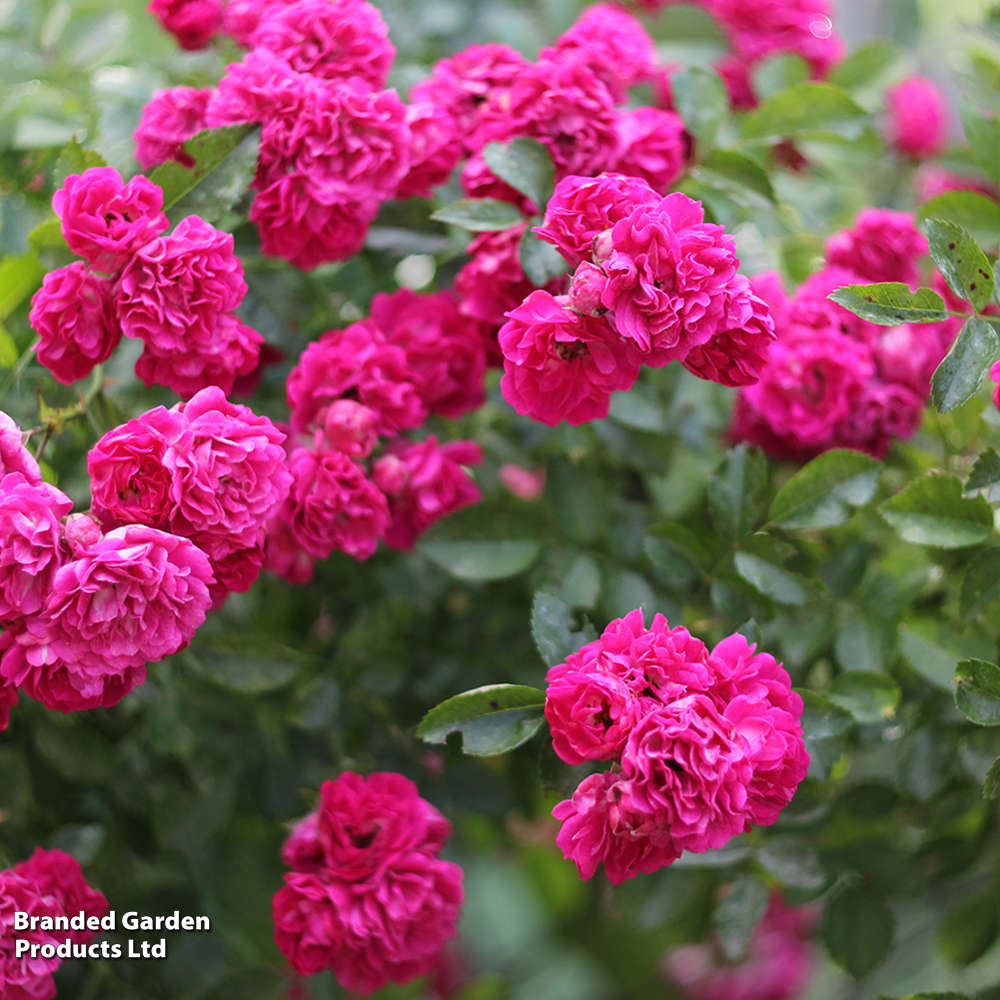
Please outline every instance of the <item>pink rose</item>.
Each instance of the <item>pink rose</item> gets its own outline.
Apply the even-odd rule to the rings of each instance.
[[[594,259],[595,241],[598,236],[610,229],[640,206],[652,207],[658,205],[661,199],[646,180],[617,173],[610,173],[594,177],[569,176],[559,182],[547,206],[543,225],[533,230],[539,238],[555,245],[572,266]]]
[[[325,559],[338,549],[357,559],[365,560],[375,553],[379,538],[389,524],[389,509],[385,496],[366,476],[364,467],[344,453],[336,450],[315,451],[308,448],[296,448],[289,457],[288,464],[293,480],[287,503],[276,513],[276,520],[287,523],[300,547],[316,559]]]
[[[337,399],[327,408],[323,426],[323,432],[331,447],[354,458],[367,458],[377,445],[376,427],[379,419],[377,414],[366,406],[349,399]]]
[[[341,330],[328,331],[319,340],[309,344],[290,374],[286,386],[292,427],[300,434],[322,425],[326,406],[348,394],[378,415],[377,434],[392,434],[419,426],[426,420],[427,410],[416,389],[416,376],[409,366],[405,351],[400,347],[388,343],[383,333],[372,320],[364,320]]]
[[[307,175],[291,172],[256,194],[251,205],[250,218],[258,227],[264,255],[283,258],[302,270],[310,270],[323,263],[346,260],[361,250],[364,245],[371,221],[377,213],[378,203],[370,200],[357,202],[345,195],[335,194],[331,200],[319,201],[320,194]]]
[[[64,913],[72,917],[77,916],[82,910],[87,918],[94,917],[102,918],[108,914],[109,906],[106,897],[87,883],[78,860],[61,850],[36,847],[32,856],[14,866],[12,871],[32,883],[41,896],[54,898]],[[68,935],[73,942],[80,944],[89,943],[96,934],[90,930],[75,930],[71,928]]]
[[[582,58],[594,73],[606,86],[616,102],[624,101],[628,87],[645,81],[650,75],[658,60],[655,42],[639,21],[618,6],[602,2],[586,7],[573,26],[559,37],[554,48],[543,49],[539,59],[558,59],[562,53],[571,53]]]
[[[186,646],[204,620],[211,601],[209,586],[213,581],[208,557],[189,540],[139,524],[113,529],[80,557],[64,563],[55,573],[43,613],[28,618],[26,631],[16,637],[21,657],[5,656],[0,670],[9,681],[22,684],[27,692],[50,707],[65,711],[113,704],[145,676],[145,662],[170,656]]]
[[[461,156],[461,148],[456,131],[455,120],[448,110],[431,102],[424,101],[411,104],[407,107],[406,120],[410,130],[409,171],[402,180],[396,194],[399,199],[415,197],[433,197],[432,188],[445,183],[449,179]]]
[[[917,261],[928,253],[927,241],[916,228],[911,213],[877,208],[864,208],[857,214],[853,228],[835,234],[828,239],[826,245],[827,264],[842,267],[855,272],[867,282],[902,282],[912,286],[920,283],[920,270]]]
[[[650,815],[634,809],[631,798],[631,784],[619,773],[608,771],[585,777],[570,799],[558,804],[551,814],[563,823],[556,841],[565,858],[574,861],[581,879],[590,879],[603,861],[607,879],[616,885],[643,872],[649,874],[673,862],[681,853],[673,844],[667,832]]]
[[[413,373],[416,390],[429,411],[455,419],[485,403],[484,381],[486,365],[485,349],[478,324],[461,314],[451,292],[419,293],[404,288],[390,294],[380,293],[375,296],[370,307],[371,320],[384,332],[389,343],[404,349],[408,366]]]
[[[198,50],[206,47],[213,36],[219,31],[222,22],[223,8],[221,0],[150,0],[148,10],[159,19],[164,28],[175,36],[182,48],[189,50]]]
[[[931,79],[918,75],[912,75],[891,89],[887,95],[888,127],[889,140],[897,151],[916,160],[937,156],[943,151],[947,138],[948,115],[946,100],[938,85]]]
[[[319,821],[319,810],[309,814],[296,824],[282,847],[281,854],[282,863],[297,872],[306,873],[319,872],[324,866],[325,858],[323,846],[319,839],[318,825]]]
[[[377,88],[383,87],[395,57],[395,49],[388,37],[388,28],[378,9],[363,0],[297,0],[287,4],[272,4],[263,13],[249,41],[253,49],[267,49],[286,60],[294,71],[320,77],[341,79],[356,78],[364,80]]]
[[[287,5],[294,0],[226,0],[223,16],[223,31],[232,36],[239,45],[250,48],[253,34],[261,20],[273,8]]]
[[[173,159],[185,167],[194,168],[195,160],[183,151],[183,144],[206,127],[206,110],[213,90],[207,89],[200,90],[185,85],[154,91],[150,101],[144,107],[134,135],[136,146],[136,158],[145,171]]]
[[[304,83],[300,75],[294,72],[285,60],[266,49],[254,49],[241,62],[229,64],[216,89],[211,92],[205,112],[205,125],[211,129],[247,122],[260,122],[285,114],[296,113],[302,102]]]
[[[624,342],[604,320],[582,316],[566,308],[563,302],[543,290],[536,290],[511,313],[499,335],[505,373],[501,383],[502,396],[519,412],[554,427],[563,420],[575,425],[607,416],[611,392],[630,389],[638,374],[638,363],[633,360]]]
[[[374,463],[374,478],[376,483],[388,496],[392,521],[383,536],[387,544],[396,549],[411,549],[417,539],[432,523],[480,500],[481,492],[463,466],[477,465],[482,461],[483,455],[480,445],[467,441],[455,441],[439,446],[435,435],[417,444],[400,441],[390,447],[387,454]]]
[[[70,513],[74,504],[65,494],[49,484],[29,482],[21,473],[9,473],[0,480],[0,623],[6,628],[22,623],[24,616],[37,614],[43,607],[56,572],[69,554],[62,540],[61,519]]]
[[[52,1000],[56,995],[56,987],[51,974],[62,964],[58,956],[43,958],[37,951],[34,959],[29,951],[16,958],[15,939],[27,940],[33,945],[49,944],[56,946],[64,941],[50,931],[35,930],[15,931],[15,913],[19,912],[38,917],[67,915],[53,895],[43,895],[34,881],[19,874],[13,868],[0,872],[0,968],[0,985],[4,996],[17,1000]]]
[[[41,474],[37,461],[23,445],[23,436],[21,430],[7,414],[0,410],[0,478],[12,472],[21,473],[27,481],[36,484],[41,482]]]
[[[644,179],[656,191],[663,194],[684,174],[690,143],[683,120],[675,112],[648,107],[641,107],[620,115],[616,126],[621,150],[613,168],[619,173]]]
[[[80,261],[46,274],[41,288],[32,297],[29,320],[39,339],[37,358],[61,383],[70,384],[88,376],[96,365],[108,359],[120,341],[121,331],[114,304],[111,280],[90,270]]]
[[[485,145],[477,137],[481,109],[494,89],[507,87],[531,65],[523,55],[510,47],[497,43],[488,43],[484,45],[472,45],[452,56],[438,60],[430,77],[417,83],[411,90],[411,102],[427,102],[438,105],[454,118],[456,130],[456,138],[465,156]]]
[[[138,175],[125,184],[117,171],[109,167],[89,168],[81,175],[69,175],[53,197],[53,207],[61,222],[63,235],[72,251],[83,257],[101,273],[116,274],[127,264],[134,254],[168,228],[168,221],[162,211],[163,201],[162,189],[144,177]]]
[[[752,292],[749,280],[737,274],[731,284],[724,314],[719,324],[719,329],[709,341],[691,349],[683,361],[684,367],[697,376],[729,386],[751,385],[757,381],[767,360],[769,347],[775,338],[775,325],[766,302]]]
[[[746,956],[738,963],[721,963],[716,946],[710,942],[677,946],[671,949],[664,958],[663,969],[666,978],[680,989],[687,1000],[791,1000],[804,995],[817,966],[817,956],[808,939],[814,929],[816,913],[808,908],[787,909],[778,891],[772,891],[768,907],[749,944]]]
[[[713,700],[705,695],[689,695],[646,715],[631,731],[622,756],[622,773],[629,782],[632,807],[655,818],[656,825],[667,833],[678,850],[698,852],[719,848],[745,829],[748,819],[748,789],[754,769],[735,725],[719,713]]]

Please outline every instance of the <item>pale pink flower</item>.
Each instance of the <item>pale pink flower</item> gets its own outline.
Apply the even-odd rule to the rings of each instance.
[[[498,470],[498,477],[501,484],[505,489],[517,498],[527,501],[537,500],[544,493],[546,476],[544,469],[530,471],[513,463],[503,463]]]

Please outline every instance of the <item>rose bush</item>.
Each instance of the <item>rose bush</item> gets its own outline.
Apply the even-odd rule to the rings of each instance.
[[[0,120],[0,891],[0,996],[171,1000],[532,997],[829,1000],[938,994],[994,1000],[1000,978],[995,847],[1000,789],[1000,574],[994,514],[1000,499],[1000,352],[994,268],[1000,237],[995,16],[963,61],[935,22],[935,63],[920,64],[911,15],[895,18],[897,36],[847,50],[826,0],[433,4],[415,0],[72,0],[0,13],[6,70]],[[105,911],[208,914],[211,933],[169,935],[165,962],[14,957],[12,916]],[[42,950],[50,931],[23,932]]]

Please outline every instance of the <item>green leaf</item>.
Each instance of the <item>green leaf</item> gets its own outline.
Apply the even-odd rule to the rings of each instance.
[[[980,497],[962,498],[962,483],[957,477],[939,472],[930,472],[910,484],[900,493],[886,501],[878,509],[885,520],[893,526],[902,538],[913,543],[944,548],[958,548],[980,543],[993,533],[993,515],[989,504]]]
[[[898,59],[898,49],[889,41],[877,40],[855,48],[846,59],[835,67],[827,78],[829,82],[848,90],[852,90],[864,87],[878,79]]]
[[[183,654],[185,663],[197,674],[223,687],[247,694],[256,694],[279,689],[291,681],[302,667],[301,655],[294,650],[257,634],[244,636],[230,635],[196,644]]]
[[[960,116],[973,160],[987,175],[994,184],[1000,185],[1000,121],[990,116],[985,116],[964,101],[960,107]]]
[[[538,590],[535,595],[532,610],[532,634],[537,648],[546,665],[551,666],[564,662],[567,656],[575,652],[584,644],[596,638],[592,625],[578,632],[573,632],[570,628],[571,614],[569,608],[562,600]]]
[[[482,152],[483,159],[495,175],[532,201],[540,212],[544,213],[546,205],[553,192],[554,182],[554,168],[548,149],[535,139],[520,136],[508,144],[494,143],[487,144]]]
[[[876,968],[886,956],[893,942],[895,922],[891,910],[879,897],[864,889],[846,888],[828,901],[824,912],[821,931],[823,940],[831,957],[857,979],[861,979]]]
[[[751,531],[762,512],[764,495],[767,484],[767,461],[761,451],[742,444],[730,450],[717,471],[710,479],[708,489],[709,508],[716,527],[726,538],[736,542]]]
[[[947,962],[957,966],[968,965],[983,955],[993,943],[1000,927],[996,902],[991,892],[961,899],[951,906],[943,916],[938,928],[938,945]]]
[[[962,616],[969,616],[979,611],[988,601],[1000,599],[1000,548],[988,547],[975,554],[968,564],[962,581],[959,598],[959,609]]]
[[[983,786],[983,797],[988,800],[995,800],[1000,798],[1000,758],[997,758],[990,767],[987,773]]]
[[[927,224],[927,236],[931,255],[951,289],[962,299],[971,303],[976,311],[981,311],[991,299],[994,286],[993,270],[989,260],[970,235],[957,223],[943,219],[928,219]]]
[[[944,301],[938,293],[928,288],[920,288],[912,292],[906,284],[895,282],[886,282],[866,285],[848,285],[835,290],[828,297],[861,318],[879,325],[893,326],[905,323],[924,323],[944,321],[947,317]]]
[[[0,369],[6,370],[10,370],[14,368],[20,356],[17,347],[16,343],[10,334],[0,321]]]
[[[540,239],[529,229],[522,235],[519,248],[520,263],[525,274],[534,284],[540,287],[570,270],[568,263],[553,245]]]
[[[480,199],[459,199],[439,209],[430,216],[435,220],[453,224],[474,232],[481,232],[506,230],[524,222],[524,215],[518,207],[507,202],[489,198]]]
[[[852,727],[854,720],[849,712],[817,692],[807,689],[796,689],[805,704],[801,721],[804,737],[808,740],[821,740],[839,737]]]
[[[752,89],[762,101],[779,92],[810,78],[811,72],[809,64],[800,56],[789,53],[780,53],[765,59],[754,66],[751,72]]]
[[[35,253],[28,252],[23,254],[7,256],[0,263],[0,321],[7,319],[18,306],[41,285],[45,272]]]
[[[474,755],[492,756],[510,751],[528,741],[544,724],[545,692],[524,685],[496,684],[468,691],[447,700],[429,711],[417,728],[415,735],[429,743],[444,743],[451,732],[462,732],[464,752]]]
[[[950,191],[934,197],[920,206],[917,215],[918,220],[925,220],[930,218],[947,219],[958,224],[971,234],[981,244],[992,248],[1000,244],[1000,204],[983,194],[972,191]]]
[[[713,187],[739,200],[742,189],[752,192],[769,202],[776,203],[776,196],[770,179],[767,173],[759,163],[744,154],[728,150],[714,150],[703,162],[701,167],[695,168],[692,172],[697,179],[708,186]]]
[[[812,460],[789,480],[779,491],[772,502],[769,519],[773,524],[786,529],[813,529],[833,527],[845,523],[851,516],[852,508],[862,506],[870,501],[875,491],[882,465],[873,458],[850,449],[834,449]]]
[[[56,163],[54,180],[57,186],[61,187],[68,176],[75,174],[81,174],[87,169],[107,166],[107,162],[102,155],[95,150],[83,147],[77,139],[73,138],[62,150]]]
[[[957,681],[955,700],[958,709],[971,721],[979,725],[988,726],[1000,725],[1000,667],[986,661],[977,659],[967,659],[959,662],[956,667]]]
[[[29,243],[36,252],[55,249],[69,251],[62,233],[60,218],[56,217],[41,223],[29,232],[28,237]]]
[[[992,488],[1000,483],[1000,457],[994,448],[988,446],[977,458],[972,468],[964,490],[965,495],[972,494],[981,489]]]
[[[715,71],[699,66],[693,66],[671,77],[672,92],[675,106],[687,129],[698,143],[698,155],[703,156],[714,147],[720,131],[730,117],[730,103],[726,87]]]
[[[164,211],[169,213],[172,208],[202,183],[212,184],[212,173],[222,167],[230,156],[234,154],[248,136],[257,131],[259,127],[254,124],[244,124],[200,132],[184,144],[183,150],[194,162],[194,167],[188,168],[172,160],[157,167],[148,175],[150,180],[162,188],[164,195]]]
[[[942,646],[921,634],[903,622],[898,629],[898,640],[900,652],[913,669],[928,682],[944,690],[950,690],[953,684],[957,656]]]
[[[734,563],[739,576],[761,593],[784,605],[801,606],[807,602],[809,594],[801,578],[779,567],[771,561],[751,552],[737,551],[734,557]]]
[[[732,883],[729,892],[718,902],[713,914],[713,922],[722,952],[728,962],[737,962],[744,957],[750,941],[767,907],[769,896],[768,888],[761,879],[751,875],[742,875]]]
[[[196,215],[208,222],[215,222],[233,207],[246,192],[255,174],[260,141],[260,132],[254,131],[248,135],[216,166],[203,174],[203,179],[176,201],[167,213],[169,219],[173,224],[188,215]]]
[[[744,118],[742,133],[745,141],[762,142],[797,137],[824,137],[832,135],[854,140],[860,137],[870,117],[846,90],[828,83],[803,81],[774,94]]]
[[[968,995],[948,991],[950,992],[924,992],[910,995],[904,998],[892,998],[879,995],[878,1000],[976,1000]]]
[[[648,530],[646,541],[646,553],[656,563],[657,558],[648,543],[654,540],[680,553],[700,575],[709,572],[711,561],[710,555],[696,535],[684,526],[673,522],[660,522]]]
[[[471,581],[487,581],[504,579],[518,575],[534,563],[540,552],[539,543],[534,541],[428,541],[417,546],[419,550],[437,564],[458,578]]]
[[[900,688],[890,676],[884,674],[861,671],[850,671],[839,675],[835,680],[829,697],[832,702],[847,710],[859,722],[865,724],[873,724],[893,717],[901,696]]]
[[[756,851],[757,861],[773,876],[785,886],[806,891],[814,891],[823,887],[827,880],[816,850],[799,836],[785,835],[769,837]]]
[[[937,368],[932,378],[932,400],[939,412],[947,412],[967,402],[975,393],[991,366],[1000,347],[1000,339],[992,325],[979,317],[971,316],[963,325],[959,334],[947,355]]]

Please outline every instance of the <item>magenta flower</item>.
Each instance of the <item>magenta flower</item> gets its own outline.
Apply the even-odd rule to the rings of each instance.
[[[888,127],[889,140],[897,151],[916,160],[937,156],[942,152],[947,140],[948,114],[945,97],[938,85],[931,79],[918,75],[912,75],[892,88],[887,95]]]
[[[479,325],[459,312],[456,298],[449,292],[419,293],[403,288],[391,294],[378,293],[371,302],[370,318],[384,333],[389,343],[404,349],[408,366],[413,373],[416,390],[429,411],[455,419],[485,403],[484,379],[486,366],[485,348]]]
[[[145,171],[173,159],[188,168],[194,167],[195,161],[181,149],[184,143],[206,127],[206,113],[212,90],[206,89],[200,90],[185,86],[154,91],[150,101],[143,108],[139,124],[134,133],[137,159]]]
[[[367,458],[377,445],[376,427],[378,422],[378,415],[366,406],[349,399],[337,399],[327,408],[323,426],[323,432],[329,445],[333,448],[353,458]]]
[[[134,254],[168,228],[168,221],[162,211],[163,190],[144,177],[138,175],[125,184],[117,171],[109,167],[89,168],[81,175],[69,175],[53,197],[53,207],[61,222],[63,235],[72,251],[85,259],[99,272],[115,275],[127,264]]]
[[[148,10],[157,17],[164,28],[175,36],[182,48],[189,50],[198,50],[206,47],[211,39],[219,30],[222,24],[223,8],[222,0],[150,0]]]
[[[435,435],[417,444],[401,441],[389,447],[389,452],[374,464],[374,481],[389,498],[391,521],[383,536],[388,545],[397,549],[411,549],[418,538],[432,523],[480,500],[481,492],[464,468],[481,463],[484,453],[479,445],[469,441],[455,441],[439,446]]]
[[[287,379],[286,388],[293,430],[300,433],[322,426],[327,405],[349,394],[378,415],[377,434],[392,434],[419,426],[426,419],[427,409],[416,389],[416,376],[408,364],[406,353],[401,347],[388,343],[383,333],[372,320],[364,320],[342,330],[329,331],[306,348]]]
[[[448,180],[461,157],[461,149],[456,130],[455,120],[448,110],[436,104],[425,101],[410,104],[407,108],[406,119],[410,132],[409,159],[409,171],[401,181],[396,193],[396,198],[433,197],[432,188],[442,184]]]
[[[618,173],[643,179],[657,192],[663,194],[684,174],[690,143],[683,120],[676,113],[649,107],[641,107],[621,115],[617,123],[620,149],[614,168]]]
[[[87,918],[94,916],[100,918],[107,915],[110,906],[103,893],[94,889],[87,883],[78,860],[64,851],[56,849],[47,850],[37,846],[32,856],[14,866],[12,871],[32,883],[43,898],[52,897],[64,913],[76,917],[82,910]],[[71,928],[68,935],[75,943],[89,943],[96,933],[88,930],[75,930]]]
[[[206,127],[215,128],[248,122],[261,122],[283,114],[295,113],[302,103],[305,83],[300,74],[295,73],[285,60],[266,49],[254,49],[240,62],[229,64],[215,90],[211,92],[205,113]],[[231,2],[227,10],[231,10],[235,4]]]
[[[928,247],[924,236],[917,230],[911,213],[877,208],[865,208],[858,213],[852,228],[835,234],[828,239],[826,245],[826,259],[828,264],[845,268],[856,273],[866,282],[902,282],[911,286],[919,284],[921,275],[918,260],[928,254]]]
[[[565,307],[564,302],[543,290],[536,290],[510,314],[499,335],[505,373],[501,383],[502,396],[519,412],[554,427],[564,419],[572,425],[607,416],[611,392],[630,389],[638,374],[638,365],[624,342],[604,320],[582,316]]]
[[[90,270],[80,261],[45,274],[42,286],[32,297],[29,320],[39,339],[37,358],[61,383],[70,384],[88,376],[96,365],[108,359],[121,339],[121,331],[112,295],[112,280]]]
[[[65,494],[47,483],[32,483],[22,473],[9,473],[0,480],[0,623],[6,628],[21,626],[25,616],[37,614],[43,608],[56,571],[70,554],[63,542],[61,519],[70,513],[74,504]]]
[[[57,900],[52,895],[43,895],[32,880],[16,873],[13,868],[0,872],[0,980],[2,994],[18,1000],[52,1000],[56,995],[56,987],[51,974],[61,965],[61,959],[56,955],[44,960],[38,952],[33,960],[29,951],[16,958],[15,939],[24,939],[35,945],[49,944],[56,946],[63,942],[51,931],[31,930],[15,931],[15,911],[39,917],[66,915]]]
[[[41,483],[41,474],[37,461],[23,445],[23,436],[21,430],[7,414],[0,410],[0,480],[9,473],[16,472],[22,474],[28,482],[36,484]]]

